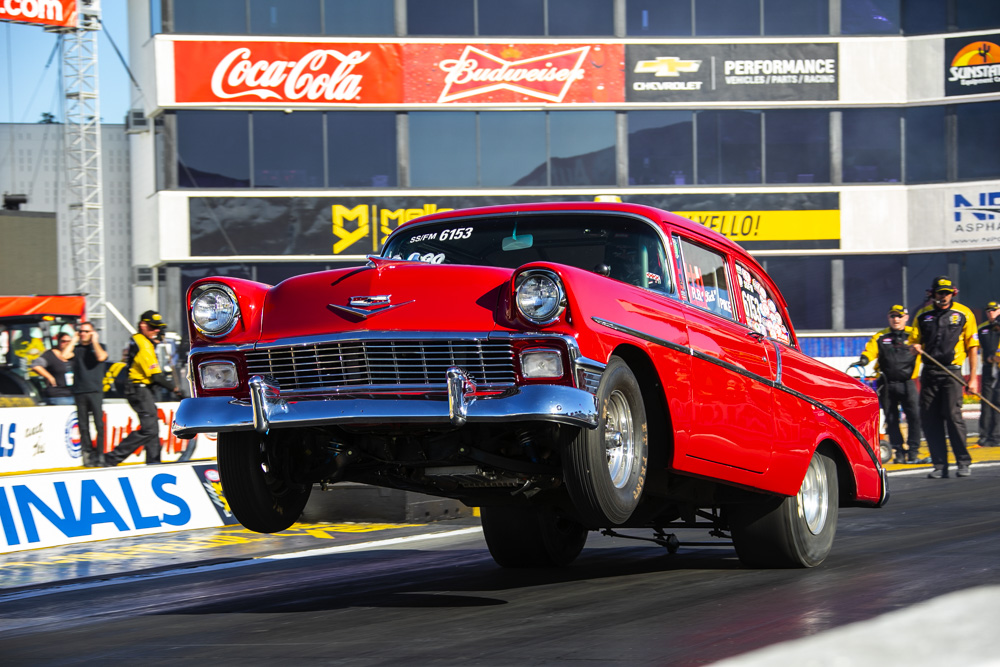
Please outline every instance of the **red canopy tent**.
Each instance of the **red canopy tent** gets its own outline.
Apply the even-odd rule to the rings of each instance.
[[[48,317],[77,318],[81,319],[85,318],[86,304],[85,297],[81,295],[35,295],[31,296],[0,296],[0,321],[16,319],[21,321],[30,320],[38,320]]]

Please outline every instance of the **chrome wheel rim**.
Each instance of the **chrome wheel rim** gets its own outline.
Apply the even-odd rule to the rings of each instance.
[[[815,457],[811,460],[798,495],[798,501],[799,513],[809,531],[817,536],[823,529],[827,521],[830,495],[829,482],[825,467],[819,457]]]
[[[625,488],[630,478],[633,470],[636,445],[633,426],[632,415],[627,399],[620,391],[616,390],[611,393],[608,402],[605,429],[605,442],[609,475],[613,486],[618,489]]]

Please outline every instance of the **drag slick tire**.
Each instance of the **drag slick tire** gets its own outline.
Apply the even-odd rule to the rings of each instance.
[[[554,509],[546,507],[519,506],[481,507],[482,527],[489,551],[497,564],[507,568],[542,568],[561,567],[569,564],[581,553],[588,536],[588,531],[578,523],[562,516]]]
[[[625,523],[639,504],[646,481],[648,458],[648,431],[645,407],[639,384],[629,366],[620,357],[611,357],[602,377],[597,394],[599,420],[597,429],[583,429],[566,450],[563,465],[564,479],[568,492],[583,523],[592,529]]]
[[[267,533],[279,532],[287,529],[300,517],[311,492],[311,484],[294,484],[282,480],[279,471],[272,469],[267,463],[265,438],[254,431],[218,433],[217,450],[218,466],[224,494],[231,510],[243,526],[256,532]]]
[[[839,513],[839,499],[837,469],[834,460],[817,449],[811,460],[797,495],[765,503],[733,506],[729,508],[731,534],[738,557],[743,564],[751,567],[772,568],[810,567],[821,564],[831,550]]]

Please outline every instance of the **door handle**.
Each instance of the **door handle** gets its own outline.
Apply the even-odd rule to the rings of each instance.
[[[746,333],[748,337],[752,338],[758,342],[763,342],[764,338],[764,335],[756,331],[751,330]]]

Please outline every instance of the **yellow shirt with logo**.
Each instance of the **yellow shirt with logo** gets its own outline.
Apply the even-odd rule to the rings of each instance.
[[[961,330],[954,344],[954,357],[951,364],[957,366],[962,366],[968,356],[968,352],[972,349],[980,346],[978,338],[978,331],[975,316],[970,309],[960,303],[952,302],[949,312],[942,315],[956,325],[961,324]],[[924,346],[926,352],[931,352],[927,349],[927,341],[923,340],[920,328],[921,317],[926,313],[931,313],[935,311],[933,303],[920,309],[916,314],[913,321],[917,332],[915,342]]]
[[[131,337],[134,344],[138,345],[138,350],[135,354],[129,370],[128,378],[130,382],[147,385],[151,384],[151,377],[161,372],[154,344],[144,334],[136,334]]]

